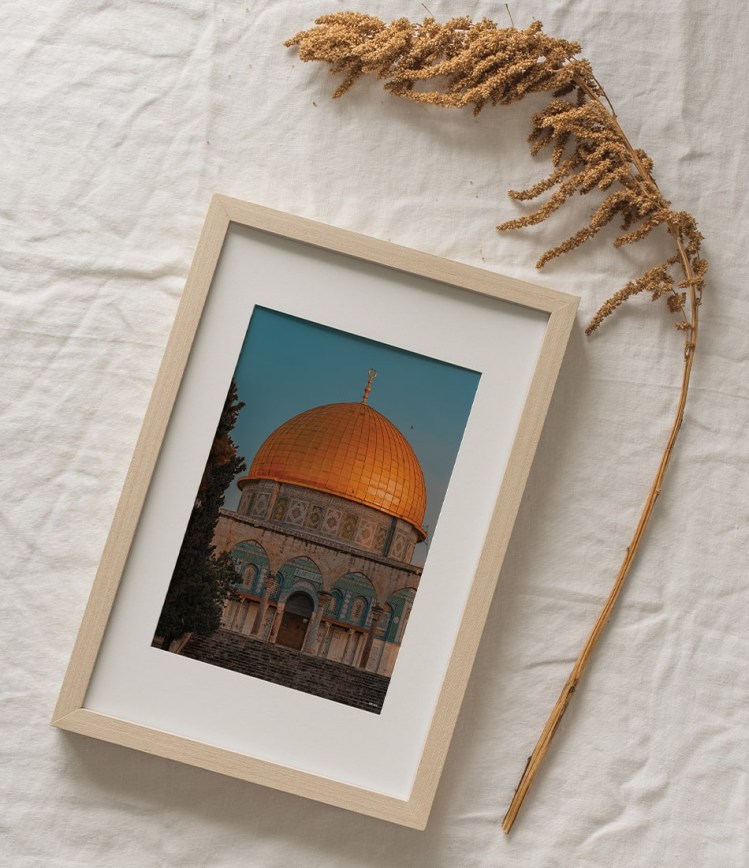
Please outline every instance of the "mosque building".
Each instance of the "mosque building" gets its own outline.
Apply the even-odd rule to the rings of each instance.
[[[327,404],[309,409],[284,422],[262,443],[246,475],[237,482],[242,494],[236,511],[222,508],[214,538],[216,552],[230,552],[241,580],[224,606],[223,629],[380,675],[391,676],[423,568],[412,563],[415,546],[427,538],[423,526],[427,496],[423,472],[414,451],[397,427],[368,403],[375,373],[372,369],[361,401]]]

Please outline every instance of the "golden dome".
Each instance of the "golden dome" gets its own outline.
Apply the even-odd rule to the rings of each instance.
[[[335,403],[312,408],[290,419],[274,431],[260,447],[246,476],[239,480],[239,486],[253,479],[270,479],[314,489],[366,505],[409,522],[424,537],[422,526],[426,505],[426,490],[423,474],[415,453],[402,433],[384,416],[363,401],[358,403]]]

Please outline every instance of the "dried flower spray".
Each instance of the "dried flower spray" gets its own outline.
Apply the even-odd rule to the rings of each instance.
[[[499,27],[489,19],[474,23],[464,16],[440,24],[431,17],[418,24],[402,17],[387,24],[367,14],[348,12],[318,17],[316,26],[289,39],[285,45],[296,47],[302,60],[329,62],[331,72],[345,76],[333,95],[340,98],[363,74],[374,75],[385,82],[384,88],[395,96],[433,105],[459,108],[472,105],[475,115],[487,105],[507,105],[539,92],[551,94],[547,107],[533,115],[529,143],[532,156],[548,150],[553,168],[548,176],[527,189],[508,193],[516,201],[525,202],[550,194],[536,210],[497,226],[500,231],[521,229],[544,221],[574,195],[600,190],[606,194],[584,227],[539,257],[537,268],[585,243],[617,218],[622,230],[613,244],[618,247],[643,240],[659,226],[665,227],[672,240],[675,252],[608,297],[593,316],[585,332],[591,334],[628,299],[645,292],[654,300],[663,298],[685,340],[681,388],[673,425],[636,528],[608,598],[527,763],[502,826],[508,833],[617,601],[654,508],[683,418],[698,334],[698,316],[707,264],[700,251],[702,237],[691,214],[673,210],[653,179],[651,158],[630,144],[605,93],[587,60],[579,57],[580,44],[547,36],[537,21],[524,30]]]

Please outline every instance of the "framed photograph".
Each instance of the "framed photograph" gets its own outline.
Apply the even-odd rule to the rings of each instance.
[[[577,306],[575,297],[218,195],[212,201],[52,721],[55,726],[416,828],[424,829]]]

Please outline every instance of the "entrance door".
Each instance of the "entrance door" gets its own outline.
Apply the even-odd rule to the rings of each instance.
[[[306,594],[297,592],[291,595],[287,600],[284,612],[276,639],[276,644],[300,650],[303,646],[308,626],[313,610],[313,602]]]

